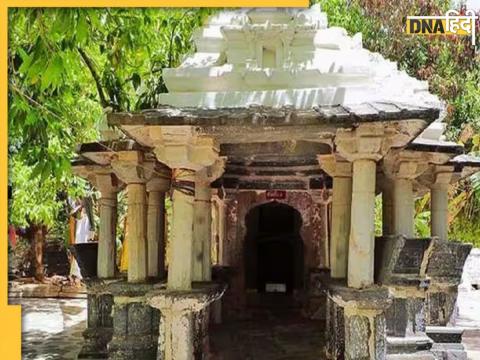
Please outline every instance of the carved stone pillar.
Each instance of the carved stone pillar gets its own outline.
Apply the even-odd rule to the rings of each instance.
[[[170,173],[168,169],[164,169],[164,172],[157,173],[147,184],[148,201],[147,220],[147,244],[148,254],[147,259],[148,265],[148,277],[157,277],[161,278],[165,277],[165,192],[170,188]]]
[[[147,276],[147,207],[146,184],[155,171],[156,161],[146,159],[144,153],[139,151],[119,151],[115,159],[111,160],[111,165],[118,177],[127,184],[127,218],[129,229],[127,233],[128,251],[128,282],[142,282],[146,280]]]
[[[383,161],[383,168],[386,179],[386,184],[384,184],[384,189],[389,185],[391,189],[392,201],[391,235],[403,235],[409,238],[413,238],[415,233],[414,219],[415,215],[415,201],[413,189],[413,180],[419,176],[428,169],[428,163],[431,159],[429,158],[428,154],[424,157],[416,152],[405,150],[395,150],[388,154]]]
[[[335,140],[336,150],[340,156],[353,163],[352,183],[351,218],[348,259],[348,286],[355,288],[364,288],[374,284],[374,243],[375,235],[374,231],[376,164],[395,143],[398,135],[394,132],[390,132],[383,124],[360,124],[356,129],[347,131],[339,130]],[[400,143],[404,143],[405,139],[400,139]]]
[[[393,213],[393,185],[391,180],[384,176],[383,182],[382,195],[382,232],[383,236],[392,235],[394,234]]]
[[[332,210],[331,239],[330,247],[329,251],[330,255],[330,272],[332,278],[346,278],[347,274],[348,245],[349,241],[351,210],[352,186],[352,166],[349,162],[331,155],[319,156],[320,165],[333,179]]]
[[[186,169],[173,169],[174,173],[172,187],[173,191],[172,196],[173,217],[171,231],[171,251],[168,275],[168,288],[172,290],[182,290],[187,291],[191,289],[192,283],[193,225],[194,211],[195,181],[195,175],[194,171]]]
[[[442,240],[448,240],[448,191],[450,182],[452,179],[453,171],[453,167],[449,166],[436,166],[434,173],[434,180],[431,186],[431,235],[438,237]]]
[[[211,281],[211,246],[212,214],[210,182],[206,173],[206,168],[201,171],[197,171],[195,179],[195,191],[194,214],[194,233],[193,256],[192,269],[194,281]]]

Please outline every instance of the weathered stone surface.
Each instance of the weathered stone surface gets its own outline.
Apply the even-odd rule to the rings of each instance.
[[[354,315],[352,316],[347,316],[345,324],[345,343],[348,344],[345,348],[345,358],[351,360],[349,359],[367,360],[371,359],[369,351],[368,341],[364,341],[370,338],[371,334],[371,330],[368,317]]]
[[[159,320],[159,326],[161,326],[162,335],[159,344],[159,349],[161,357],[167,360],[187,360],[200,359],[207,355],[208,350],[207,341],[207,327],[208,317],[207,306],[221,297],[225,291],[225,286],[208,283],[196,283],[192,290],[188,291],[183,291],[166,289],[157,289],[147,294],[148,303],[152,306],[160,310],[162,314],[162,320],[161,325]]]
[[[433,342],[429,337],[424,334],[415,334],[417,335],[402,337],[387,337],[387,349],[389,354],[410,354],[414,356],[418,354],[431,349]]]
[[[339,281],[323,283],[328,294],[327,311],[327,343],[326,341],[328,359],[386,359],[386,344],[385,340],[386,332],[385,309],[392,303],[388,288],[375,286],[362,290],[343,287]]]
[[[328,359],[340,359],[344,358],[345,344],[345,336],[344,313],[343,308],[339,306],[333,301],[331,299],[327,299],[327,313],[325,337],[326,339],[326,354]]]
[[[117,360],[136,359],[149,359],[153,360],[157,358],[157,349],[160,313],[159,311],[151,307],[144,302],[122,302],[123,299],[117,298],[114,305],[113,328],[114,330],[112,339],[108,346],[108,358]]]
[[[378,286],[374,286],[361,290],[349,288],[338,284],[339,283],[333,283],[328,285],[329,296],[338,304],[343,307],[354,307],[360,310],[362,309],[375,310],[384,310],[391,304],[392,298],[389,293],[388,288]]]
[[[456,285],[442,289],[438,290],[432,290],[427,292],[427,324],[435,326],[443,326],[447,325],[454,310],[458,293]]]
[[[357,109],[351,108],[347,109],[339,105],[329,106],[320,106],[315,109],[303,110],[295,110],[290,107],[276,108],[253,106],[242,108],[202,109],[185,107],[181,109],[168,106],[150,110],[146,110],[141,113],[117,113],[108,115],[108,121],[110,125],[160,125],[164,126],[173,125],[216,126],[225,125],[225,119],[234,117],[237,126],[258,125],[259,118],[264,126],[275,125],[279,126],[300,125],[335,124],[335,126],[347,126],[354,122],[393,121],[401,119],[424,119],[430,122],[438,117],[438,110],[421,108],[405,107],[400,104],[391,104],[397,108],[397,112],[378,112],[374,107],[370,107],[370,114],[360,114]]]
[[[426,322],[425,317],[425,299],[416,297],[407,297],[405,298],[394,298],[391,306],[386,310],[387,331],[387,335],[392,336],[405,336],[411,334],[423,332],[425,331]]]
[[[375,250],[376,256],[377,272],[376,276],[378,281],[384,284],[390,285],[413,286],[422,286],[426,285],[426,279],[424,274],[422,274],[422,267],[430,245],[431,239],[408,239],[403,236],[388,236],[376,239],[376,246]]]
[[[113,330],[113,318],[112,314],[113,306],[113,295],[106,290],[107,284],[101,280],[90,280],[87,285],[88,290],[87,303],[87,329],[82,333],[85,341],[77,358],[107,358],[107,344],[111,341]]]
[[[467,353],[464,348],[463,344],[453,343],[435,343],[432,347],[431,352],[435,355],[437,359],[458,360],[468,360]]]
[[[472,247],[472,245],[453,241],[434,240],[433,245],[432,252],[430,256],[426,270],[426,274],[431,278],[433,282],[439,283],[456,284],[460,284],[463,269],[466,259]]]
[[[446,326],[428,326],[426,329],[426,333],[431,339],[437,343],[462,343],[462,337],[464,330],[463,328],[459,328]]]

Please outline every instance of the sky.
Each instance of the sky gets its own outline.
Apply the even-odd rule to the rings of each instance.
[[[480,10],[480,0],[467,0],[466,3],[467,6],[466,7],[467,9]]]

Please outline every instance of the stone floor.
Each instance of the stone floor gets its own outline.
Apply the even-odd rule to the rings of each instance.
[[[307,360],[316,360],[324,358],[322,349],[324,341],[323,336],[324,326],[322,322],[298,319],[290,319],[284,318],[275,320],[267,320],[259,322],[245,321],[213,327],[211,334],[211,345],[212,359],[217,360],[288,360],[298,359]]]
[[[457,302],[457,311],[453,318],[453,325],[464,328],[465,330],[463,336],[463,342],[468,354],[469,360],[480,360],[480,290],[473,291],[460,287],[459,290],[459,294]]]
[[[86,326],[86,318],[87,314],[86,305],[86,300],[82,299],[56,299],[34,298],[24,298],[20,299],[11,299],[10,304],[22,304],[22,359],[31,360],[75,360],[83,342],[82,333]]]

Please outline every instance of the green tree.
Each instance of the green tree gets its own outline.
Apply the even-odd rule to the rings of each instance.
[[[14,190],[9,219],[14,224],[28,227],[34,252],[39,259],[46,232],[57,226],[63,227],[67,224],[57,224],[58,214],[64,210],[66,196],[80,196],[90,189],[86,183],[72,176],[70,165],[77,144],[98,139],[98,130],[106,127],[104,114],[109,111],[134,110],[157,106],[156,94],[167,91],[160,72],[165,67],[177,66],[182,55],[190,50],[192,32],[210,10],[160,9],[10,9],[9,14],[9,136],[10,182]],[[41,279],[42,270],[37,260],[36,276]]]

